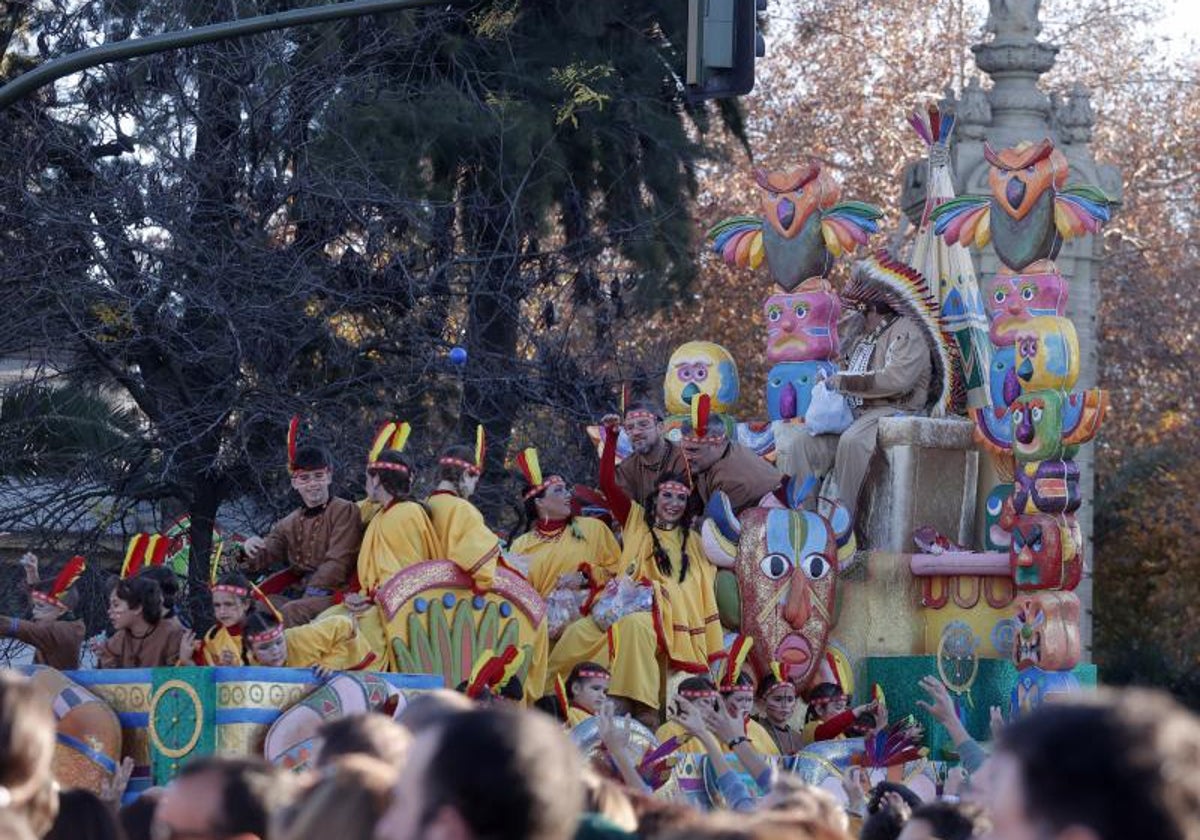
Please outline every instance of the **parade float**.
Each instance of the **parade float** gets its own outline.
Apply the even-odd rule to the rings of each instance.
[[[1081,448],[1094,439],[1109,406],[1088,362],[1091,326],[1078,320],[1079,298],[1090,298],[1092,236],[1109,217],[1114,199],[1078,175],[1106,175],[1085,155],[1086,126],[1065,117],[1051,127],[1049,103],[1032,82],[1053,63],[1053,53],[1019,17],[993,13],[993,40],[977,48],[978,63],[996,80],[990,95],[973,83],[951,107],[923,107],[909,118],[928,155],[908,171],[905,202],[915,231],[903,253],[871,252],[883,212],[869,203],[841,200],[841,187],[827,165],[803,159],[780,171],[755,171],[746,188],[759,191],[760,213],[728,218],[709,231],[713,251],[744,279],[770,274],[762,309],[768,363],[765,418],[737,418],[741,382],[735,358],[716,341],[693,341],[678,347],[667,363],[662,390],[668,434],[677,434],[694,400],[705,394],[733,438],[792,475],[793,455],[817,381],[835,371],[844,348],[844,306],[830,269],[843,256],[893,283],[937,350],[932,364],[939,387],[926,415],[884,418],[857,523],[822,489],[793,475],[783,504],[734,512],[720,492],[709,501],[702,530],[706,553],[716,566],[719,615],[727,633],[755,638],[748,665],[760,680],[775,666],[800,689],[831,680],[856,702],[885,695],[892,720],[913,716],[925,729],[923,754],[875,749],[869,737],[817,742],[778,763],[840,797],[842,774],[854,764],[930,795],[956,756],[944,730],[918,706],[921,678],[933,676],[948,688],[970,736],[987,741],[992,707],[1011,717],[1096,682],[1096,669],[1086,661],[1089,471]],[[59,672],[33,667],[29,677],[44,689],[59,721],[59,781],[98,789],[126,755],[137,765],[130,794],[170,778],[183,760],[205,753],[257,753],[290,767],[306,767],[320,722],[353,711],[397,712],[414,692],[466,683],[478,658],[515,647],[525,682],[540,683],[546,659],[546,604],[517,573],[501,568],[492,591],[480,593],[450,561],[429,561],[399,573],[378,594],[390,626],[403,629],[392,650],[400,674],[344,674],[325,684],[305,670],[226,667]],[[710,806],[718,801],[706,758],[679,753],[659,766],[659,791]],[[138,555],[185,570],[187,547],[177,526],[159,540],[147,535]],[[594,721],[574,733],[585,753],[603,762]],[[958,137],[970,147],[956,156],[967,189],[956,195],[951,142]],[[660,745],[641,729],[634,740],[649,753]],[[824,498],[813,511],[803,505],[811,492]],[[968,249],[984,250],[978,273]]]

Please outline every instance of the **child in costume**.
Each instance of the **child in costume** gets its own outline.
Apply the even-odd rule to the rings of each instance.
[[[847,737],[847,730],[853,727],[860,715],[875,712],[879,705],[875,701],[852,708],[849,707],[849,698],[844,694],[840,685],[836,683],[824,682],[816,685],[809,692],[807,697],[808,707],[805,718],[804,737],[805,744],[819,741],[839,739]]]
[[[601,706],[607,699],[611,675],[608,669],[594,662],[587,661],[576,664],[562,686],[559,701],[565,710],[568,728],[573,728],[598,713]]]
[[[68,561],[51,582],[38,582],[37,557],[31,554],[27,554],[20,559],[26,570],[27,581],[34,585],[30,593],[32,612],[32,621],[0,615],[0,635],[15,638],[35,648],[34,662],[62,670],[78,669],[81,646],[86,634],[84,622],[74,616],[73,610],[78,604],[78,594],[72,587],[87,567],[84,557],[77,556]]]
[[[483,470],[484,442],[483,427],[477,429],[477,442],[474,450],[465,446],[449,446],[438,459],[438,485],[426,501],[433,528],[444,550],[443,556],[451,560],[473,578],[476,593],[489,590],[493,583],[500,551],[500,540],[487,526],[481,513],[469,500],[477,485]]]
[[[255,609],[255,589],[249,579],[241,572],[231,572],[222,576],[217,583],[211,586],[211,600],[215,622],[200,641],[192,631],[186,631],[181,642],[180,664],[192,664],[204,666],[231,666],[245,664],[245,653],[243,641],[245,620]]]
[[[252,660],[255,664],[270,667],[311,668],[323,676],[335,671],[368,669],[374,661],[375,655],[360,634],[353,618],[339,615],[319,619],[299,627],[285,628],[277,616],[256,610],[245,619],[244,638],[249,647]]]
[[[695,674],[708,673],[711,662],[724,652],[715,593],[715,569],[705,556],[698,533],[690,527],[694,512],[692,490],[685,477],[672,473],[659,476],[649,497],[637,501],[629,500],[616,481],[615,466],[617,431],[615,417],[605,418],[605,438],[600,471],[600,485],[616,518],[623,524],[624,544],[621,563],[623,574],[650,587],[653,597],[650,611],[632,612],[619,618],[611,628],[619,631],[620,643],[626,654],[609,666],[612,672],[611,695],[632,706],[633,713],[644,721],[658,718],[664,662],[671,669]],[[551,653],[550,672],[560,674],[584,659],[605,663],[608,646],[604,630],[591,618],[583,617],[568,627]]]
[[[749,637],[737,636],[730,646],[729,652],[722,664],[718,692],[728,714],[739,717],[743,724],[744,732],[754,750],[761,755],[779,755],[779,749],[767,730],[751,717],[755,698],[755,684],[753,678],[742,668],[753,642]]]
[[[702,710],[706,708],[716,711],[721,701],[720,693],[711,679],[706,676],[691,676],[681,681],[676,690],[677,697],[684,698]],[[683,752],[704,752],[703,748],[680,722],[671,719],[656,730],[656,737],[660,744],[665,743],[668,739],[675,738],[678,744],[678,749]],[[678,704],[673,704],[672,717],[678,717]]]
[[[175,665],[179,657],[183,628],[164,618],[161,591],[157,582],[145,577],[137,576],[118,580],[110,593],[108,615],[115,631],[98,649],[98,668],[143,668]]]
[[[572,491],[562,476],[554,474],[543,477],[536,449],[526,448],[516,459],[524,481],[522,492],[526,530],[512,542],[506,563],[525,576],[533,587],[546,599],[557,590],[598,590],[621,569],[621,550],[611,531],[599,519],[572,515]],[[567,672],[574,662],[569,662],[563,670]]]
[[[410,566],[440,556],[440,546],[429,519],[427,506],[411,497],[413,470],[402,453],[412,430],[408,423],[392,421],[383,425],[377,433],[368,454],[364,485],[367,505],[375,511],[369,518],[359,551],[355,572],[341,603],[321,613],[320,620],[337,616],[351,617],[356,621],[359,634],[375,655],[370,670],[389,670],[393,659],[391,637],[407,632],[397,619],[395,628],[389,628],[385,614],[376,601],[376,591],[399,572]]]
[[[803,734],[791,727],[790,720],[795,709],[797,696],[794,684],[783,677],[781,665],[777,662],[772,662],[770,672],[765,675],[758,688],[758,698],[763,712],[755,718],[774,742],[780,755],[791,755],[800,751],[805,744]]]

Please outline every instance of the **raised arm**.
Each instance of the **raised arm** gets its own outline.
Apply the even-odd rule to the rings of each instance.
[[[631,501],[618,484],[616,478],[616,455],[618,432],[614,417],[605,417],[603,428],[604,444],[600,464],[599,480],[601,489],[608,501],[614,515],[623,525],[627,522],[631,509]]]

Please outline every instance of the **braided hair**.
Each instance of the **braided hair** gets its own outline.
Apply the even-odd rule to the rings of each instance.
[[[658,492],[664,483],[671,482],[687,485],[689,483],[685,477],[677,473],[670,472],[660,475],[656,481],[654,490],[646,499],[643,505],[643,513],[652,540],[655,563],[660,573],[669,577],[672,572],[672,565],[669,556],[661,543],[655,530],[655,509]],[[692,521],[696,514],[695,496],[691,495],[688,500],[683,514],[677,526],[683,535],[680,545],[681,557],[678,581],[683,584],[690,567],[690,560],[687,553],[687,534],[691,527]]]

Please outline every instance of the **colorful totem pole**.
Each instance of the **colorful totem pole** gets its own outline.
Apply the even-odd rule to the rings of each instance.
[[[785,171],[755,170],[755,181],[763,191],[760,216],[740,215],[720,221],[707,232],[715,250],[731,266],[757,268],[764,262],[780,290],[767,298],[763,308],[767,323],[767,357],[774,365],[768,373],[767,396],[768,413],[771,420],[802,420],[809,405],[812,389],[818,380],[834,371],[839,348],[837,326],[841,310],[840,300],[826,278],[836,258],[852,252],[878,230],[879,208],[859,201],[839,202],[841,187],[819,161],[811,161],[808,165]]]
[[[1073,690],[1077,685],[1070,671],[1080,662],[1079,600],[1073,591],[1082,579],[1084,545],[1074,513],[1080,507],[1079,471],[1073,459],[1080,445],[1094,439],[1107,407],[1107,395],[1099,389],[1073,392],[1079,375],[1080,353],[1075,327],[1066,316],[1067,284],[1051,261],[1065,240],[1096,231],[1109,217],[1109,198],[1092,186],[1066,187],[1068,163],[1049,139],[996,152],[986,144],[984,154],[990,165],[990,196],[963,196],[938,207],[932,214],[936,232],[952,243],[985,245],[991,240],[1004,267],[990,282],[985,299],[994,349],[989,378],[990,406],[972,409],[978,441],[996,457],[1001,474],[1013,476],[1012,491],[998,505],[998,525],[1009,534],[1009,568],[1017,594],[1012,658],[1019,672],[1011,700],[1014,714],[1035,707],[1049,694]]]

